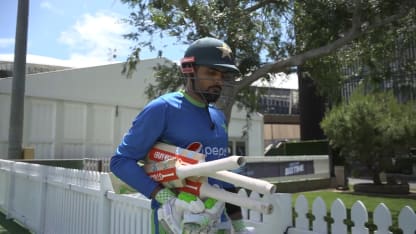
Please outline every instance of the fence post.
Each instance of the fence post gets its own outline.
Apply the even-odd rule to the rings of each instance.
[[[264,200],[270,202],[273,206],[273,210],[271,214],[263,214],[263,220],[262,225],[256,226],[256,232],[261,233],[272,233],[281,234],[285,233],[288,228],[292,226],[292,209],[291,198],[292,200],[291,194],[285,193],[275,193],[270,195],[265,195]]]
[[[98,233],[107,234],[111,233],[110,232],[110,224],[111,226],[110,217],[111,206],[109,198],[108,200],[107,198],[107,192],[112,190],[112,187],[109,175],[108,173],[100,173],[100,198],[99,211],[98,216],[99,214],[98,223]]]
[[[5,198],[6,204],[6,219],[10,219],[13,218],[13,211],[12,213],[13,205],[13,201],[15,189],[15,163],[14,161],[10,161],[10,166],[9,173],[7,181],[8,181],[8,191],[9,191],[6,195],[6,200]]]
[[[41,204],[40,209],[40,218],[39,231],[40,233],[44,233],[45,229],[45,225],[46,207],[47,185],[47,181],[48,169],[50,167],[46,166],[40,166],[39,169],[39,173],[41,185],[41,193],[40,200]]]
[[[275,194],[276,199],[274,200],[278,201],[278,212],[275,213],[275,218],[278,218],[275,220],[281,220],[277,223],[279,223],[279,228],[278,226],[279,233],[285,233],[287,229],[293,225],[292,218],[293,214],[292,209],[292,195],[288,193],[279,193]]]

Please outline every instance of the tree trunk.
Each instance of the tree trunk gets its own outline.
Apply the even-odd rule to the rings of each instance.
[[[14,66],[11,97],[10,118],[8,156],[9,159],[18,159],[22,158],[22,140],[23,130],[24,108],[25,84],[26,64],[27,42],[28,21],[29,9],[29,0],[18,0],[18,9],[16,29],[15,39]]]
[[[324,116],[325,110],[325,99],[317,94],[316,85],[312,78],[300,69],[298,73],[299,91],[299,97],[300,119],[300,132],[301,140],[309,140],[326,139],[320,124]]]

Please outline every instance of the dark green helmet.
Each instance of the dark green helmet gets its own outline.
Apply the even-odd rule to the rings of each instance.
[[[224,42],[220,40],[213,38],[209,37],[205,37],[197,40],[190,45],[186,51],[184,57],[181,61],[182,73],[193,73],[193,65],[201,65],[211,67],[226,73],[233,73],[238,74],[240,73],[239,69],[235,66],[234,59],[232,51],[228,45]]]

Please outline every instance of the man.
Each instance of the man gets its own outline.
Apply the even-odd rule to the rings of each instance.
[[[135,119],[130,129],[124,137],[111,160],[110,167],[112,172],[123,181],[152,200],[152,207],[156,209],[161,206],[173,206],[184,203],[177,200],[177,194],[173,191],[156,182],[146,174],[137,162],[144,159],[156,142],[162,142],[185,148],[192,146],[192,150],[197,150],[206,155],[206,161],[216,160],[228,156],[227,146],[228,140],[226,120],[223,113],[211,104],[216,102],[220,96],[224,83],[240,74],[239,69],[235,66],[231,49],[226,43],[214,38],[203,38],[196,41],[186,50],[185,55],[181,62],[181,69],[186,81],[185,90],[166,94],[151,101]],[[246,229],[242,221],[241,208],[233,205],[225,204],[226,212],[231,220],[234,231],[244,233]],[[235,187],[230,184],[209,178],[209,183],[231,191],[235,191]],[[203,215],[205,211],[199,207],[197,203],[202,201],[198,200],[193,204],[192,212]]]

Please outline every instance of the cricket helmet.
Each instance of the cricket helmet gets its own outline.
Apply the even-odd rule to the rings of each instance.
[[[239,69],[235,66],[233,54],[231,48],[224,42],[218,39],[210,37],[205,37],[200,39],[199,39],[192,43],[185,52],[184,58],[181,61],[181,69],[184,74],[190,74],[194,72],[193,67],[201,65],[211,67],[225,73],[231,73],[235,75],[239,75],[240,73]]]

